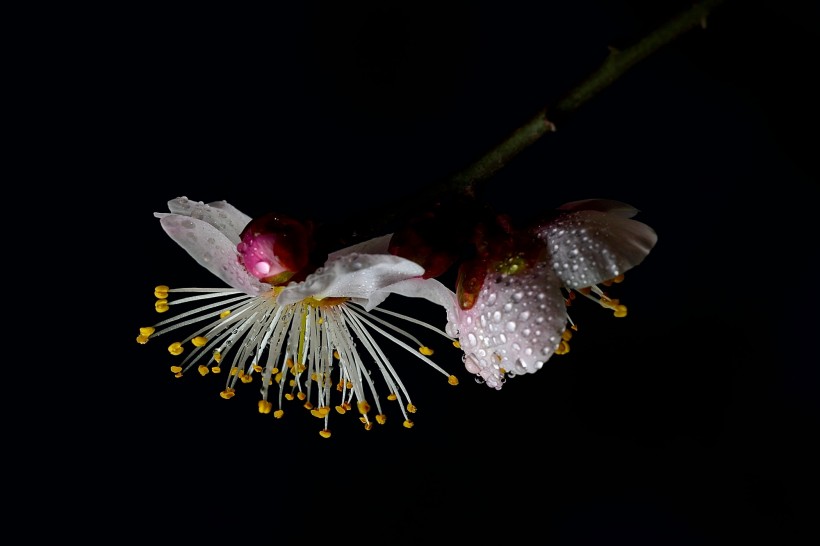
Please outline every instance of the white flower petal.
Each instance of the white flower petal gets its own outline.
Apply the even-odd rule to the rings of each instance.
[[[559,210],[576,212],[583,210],[596,210],[600,212],[604,212],[617,215],[626,218],[630,218],[636,215],[640,211],[629,204],[614,200],[606,199],[586,199],[566,203],[557,208]]]
[[[171,213],[186,216],[206,222],[216,228],[222,233],[235,245],[240,242],[240,233],[252,219],[225,201],[218,201],[207,204],[190,200],[186,197],[179,197],[168,202],[168,206]],[[164,217],[165,213],[156,213],[156,217]]]
[[[310,275],[302,282],[288,285],[278,296],[278,301],[282,304],[295,303],[307,298],[323,299],[329,297],[341,297],[356,298],[369,301],[371,297],[387,286],[397,282],[422,275],[425,269],[409,260],[388,254],[361,254],[353,253],[341,256],[330,261]]]
[[[460,345],[465,354],[464,362],[467,370],[481,378],[490,388],[501,389],[507,373],[515,375],[537,372],[559,347],[568,320],[564,298],[560,288],[560,281],[547,263],[542,262],[526,272],[514,275],[490,275],[485,280],[473,307],[467,310],[460,310],[458,321],[458,336]]]
[[[375,301],[375,296],[379,294],[385,294],[382,300],[392,293],[412,298],[422,298],[443,307],[446,311],[447,325],[445,330],[448,335],[454,337],[458,334],[457,325],[459,309],[456,294],[436,279],[413,278],[389,285],[371,298],[369,310],[378,305],[382,301]]]
[[[167,234],[183,248],[201,265],[206,268],[232,287],[250,295],[258,295],[270,290],[271,286],[261,282],[247,272],[243,265],[239,263],[235,244],[216,227],[205,221],[184,215],[170,214],[165,214],[160,217],[160,223]]]
[[[620,214],[602,212],[595,210],[583,210],[561,215],[535,233],[545,241],[552,266],[565,287],[572,289],[588,287],[617,277],[638,264],[646,257],[657,241],[657,235],[649,226]]]
[[[388,234],[383,236],[378,237],[359,243],[350,246],[338,251],[328,254],[328,261],[330,261],[351,253],[368,254],[388,254],[388,250],[389,244],[392,234]]]

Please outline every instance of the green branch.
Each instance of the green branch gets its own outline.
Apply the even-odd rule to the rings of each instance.
[[[418,208],[448,195],[475,196],[481,185],[507,164],[516,156],[547,133],[555,131],[555,125],[550,119],[562,119],[609,86],[636,64],[692,29],[705,26],[708,15],[726,0],[702,0],[661,26],[630,47],[619,51],[613,50],[601,66],[579,85],[573,89],[552,107],[542,109],[499,144],[466,168],[447,179],[428,186],[416,194],[391,205],[383,206],[367,215],[370,219],[367,225],[356,225],[357,236],[365,237],[379,232],[379,228],[389,219],[402,218]]]

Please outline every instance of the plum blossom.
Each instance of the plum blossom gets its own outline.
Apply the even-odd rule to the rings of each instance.
[[[480,267],[466,270],[459,283],[459,304],[450,314],[449,332],[458,337],[466,369],[491,388],[501,389],[507,378],[538,371],[554,354],[568,353],[571,330],[574,326],[567,313],[567,306],[580,294],[613,311],[616,317],[626,316],[626,306],[606,294],[600,286],[622,281],[625,272],[641,263],[655,245],[658,237],[652,228],[632,218],[638,211],[629,205],[613,200],[591,199],[564,204],[549,219],[537,223],[523,234],[516,234],[500,253],[479,262]],[[533,251],[533,237],[540,245]]]
[[[388,400],[397,400],[406,428],[414,426],[409,414],[417,411],[394,366],[376,341],[379,336],[407,351],[443,375],[454,386],[458,380],[429,358],[433,351],[391,319],[401,319],[424,326],[453,341],[451,336],[427,323],[378,307],[391,294],[423,297],[446,308],[450,322],[455,321],[455,295],[435,279],[423,279],[424,267],[388,252],[389,234],[329,254],[321,267],[310,269],[310,227],[280,216],[268,216],[254,220],[223,200],[207,204],[182,197],[168,201],[169,213],[154,213],[165,232],[197,261],[229,286],[221,288],[173,288],[156,286],[156,312],[165,313],[172,307],[189,305],[194,307],[151,326],[141,328],[137,341],[142,344],[161,335],[188,331],[167,347],[173,356],[189,353],[171,370],[177,378],[193,369],[202,375],[221,373],[226,365],[226,384],[220,395],[227,400],[233,397],[240,382],[259,384],[259,412],[281,418],[287,401],[299,399],[312,415],[322,420],[321,436],[330,437],[329,417],[332,410],[343,414],[355,409],[366,429],[386,422],[387,414],[378,395],[380,382],[386,387]]]

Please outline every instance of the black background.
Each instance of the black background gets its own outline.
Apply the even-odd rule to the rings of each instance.
[[[454,389],[435,372],[398,353],[395,364],[419,408],[413,430],[401,428],[399,413],[388,414],[388,424],[365,432],[354,418],[333,415],[331,440],[320,439],[318,420],[296,407],[279,420],[256,413],[256,390],[249,386],[231,401],[220,400],[217,377],[173,379],[164,340],[142,346],[134,342],[138,327],[154,322],[152,286],[218,286],[218,282],[165,236],[152,214],[177,195],[205,201],[226,200],[252,216],[275,210],[330,221],[354,217],[464,167],[543,106],[553,104],[601,63],[611,47],[625,48],[689,3],[624,0],[612,2],[307,3],[261,11],[221,6],[175,9],[139,6],[94,14],[103,21],[75,39],[85,45],[69,120],[94,134],[74,160],[115,199],[98,214],[99,234],[123,240],[91,267],[116,284],[116,305],[102,319],[113,331],[100,393],[113,395],[115,410],[96,408],[85,421],[97,442],[90,455],[100,455],[100,519],[112,522],[123,536],[191,541],[195,538],[229,539],[234,544],[352,543],[405,544],[478,539],[541,544],[799,544],[816,512],[801,496],[816,497],[812,443],[818,429],[814,266],[818,177],[814,71],[820,19],[815,4],[784,1],[764,8],[732,0],[710,17],[706,29],[691,31],[624,75],[497,174],[488,186],[489,200],[499,211],[527,215],[582,198],[604,197],[630,202],[660,237],[654,252],[615,289],[631,311],[623,320],[582,301],[571,312],[579,327],[569,355],[555,358],[536,375],[512,380],[498,393],[472,381],[444,339],[434,358],[462,380]],[[436,322],[438,309],[418,305],[412,311]]]

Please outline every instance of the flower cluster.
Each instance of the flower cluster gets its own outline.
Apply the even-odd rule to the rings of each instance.
[[[626,204],[610,200],[584,200],[563,205],[554,216],[522,231],[507,228],[497,251],[464,264],[459,285],[458,337],[463,350],[466,369],[476,375],[490,387],[500,389],[508,377],[539,371],[553,354],[563,354],[569,351],[569,342],[574,325],[566,309],[578,293],[613,311],[616,317],[626,317],[627,307],[616,299],[609,297],[600,286],[621,282],[626,271],[637,265],[646,257],[657,241],[656,233],[647,225],[632,219],[637,210]]]
[[[409,416],[416,411],[408,391],[379,341],[387,341],[417,357],[456,386],[458,379],[431,359],[432,349],[397,324],[403,321],[432,330],[462,349],[465,368],[488,386],[499,390],[508,377],[537,371],[552,355],[568,352],[570,318],[565,310],[577,292],[624,317],[626,308],[597,285],[621,281],[624,272],[641,262],[657,241],[650,227],[631,219],[637,211],[622,203],[604,200],[580,201],[564,205],[550,218],[521,231],[501,221],[462,231],[456,244],[435,244],[425,222],[394,234],[388,234],[315,258],[313,225],[273,213],[253,220],[226,202],[201,203],[181,197],[168,202],[170,213],[155,213],[164,231],[196,260],[227,284],[228,288],[155,288],[155,310],[161,314],[182,305],[190,308],[152,326],[140,328],[139,343],[173,332],[186,332],[167,346],[170,353],[182,359],[170,369],[179,378],[192,369],[203,375],[225,373],[226,381],[221,397],[231,399],[240,383],[258,383],[260,395],[258,411],[281,418],[288,400],[298,400],[321,422],[320,435],[330,437],[329,414],[355,411],[367,430],[388,419],[379,394],[398,403],[405,428],[414,426]],[[392,294],[425,299],[442,307],[447,314],[443,329],[379,306]],[[459,262],[457,288],[453,291],[435,278]],[[458,256],[463,239],[469,239],[472,250],[469,256]]]

